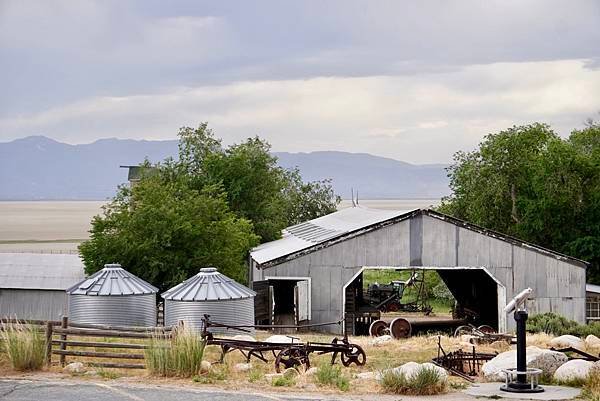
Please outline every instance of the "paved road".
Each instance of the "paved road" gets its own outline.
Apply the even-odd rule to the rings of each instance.
[[[246,393],[239,391],[229,391],[205,388],[165,386],[142,384],[120,383],[115,381],[95,382],[76,380],[28,379],[0,378],[0,401],[151,401],[272,401],[276,400],[289,401],[341,400],[370,401],[397,401],[400,397],[391,395],[375,394],[356,396],[341,395],[335,396],[320,395],[315,393],[300,394],[276,393],[270,388],[264,393]],[[402,401],[456,401],[479,400],[482,394],[475,389],[472,395],[456,392],[443,395],[414,397],[401,396]],[[549,391],[535,396],[539,400],[569,399],[578,395],[569,393],[569,397],[561,397],[554,391]],[[497,383],[491,383],[487,385],[497,389]],[[508,393],[497,395],[519,397]],[[514,399],[509,401],[518,401]]]

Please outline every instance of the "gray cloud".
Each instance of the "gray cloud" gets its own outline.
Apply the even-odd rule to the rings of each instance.
[[[415,161],[446,161],[459,146],[472,146],[489,130],[538,119],[554,123],[563,134],[599,109],[597,64],[600,57],[600,3],[593,1],[429,1],[415,2],[379,1],[266,1],[252,2],[174,1],[167,6],[161,1],[51,1],[28,2],[4,0],[0,7],[0,140],[41,133],[72,142],[85,142],[101,136],[138,137],[173,137],[178,126],[208,119],[228,141],[257,133],[266,135],[278,150],[339,149],[370,152]]]

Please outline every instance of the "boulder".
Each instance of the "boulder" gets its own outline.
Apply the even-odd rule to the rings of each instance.
[[[86,370],[83,363],[79,362],[72,362],[74,363],[70,363],[63,368],[63,372],[68,373],[75,374],[73,373],[78,374],[85,373]]]
[[[292,378],[296,377],[300,375],[300,372],[294,368],[288,368],[283,371],[283,376],[287,378]]]
[[[248,371],[252,369],[252,364],[250,363],[236,363],[233,367],[234,372],[244,372]]]
[[[376,337],[371,340],[371,345],[376,346],[381,346],[390,341],[393,340],[393,337],[389,335],[382,335],[384,336]]]
[[[251,341],[255,342],[257,340],[254,337],[246,334],[240,334],[238,335],[234,335],[236,336],[232,337],[233,340],[246,341]]]
[[[293,338],[289,336],[283,335],[273,335],[264,340],[266,342],[284,344],[288,344],[301,342],[299,339]]]
[[[567,362],[568,358],[564,353],[540,348],[533,346],[527,347],[527,367],[540,369],[546,374],[553,375],[557,368]],[[501,353],[483,365],[481,370],[486,381],[505,381],[504,369],[516,368],[516,350],[510,350]]]
[[[312,367],[308,369],[304,372],[304,375],[308,376],[312,376],[316,374],[318,370],[318,368],[316,367]]]
[[[561,335],[563,336],[556,337],[551,340],[549,344],[551,348],[563,348],[572,347],[581,350],[585,350],[585,342],[578,337],[571,335]]]
[[[209,372],[212,366],[212,365],[209,361],[203,360],[202,359],[199,370],[198,374],[205,374]]]
[[[566,382],[580,379],[582,380],[586,378],[590,370],[595,364],[592,362],[580,359],[575,359],[567,362],[559,367],[555,372],[553,377],[556,381],[561,382]]]
[[[600,338],[597,337],[597,336],[590,334],[585,339],[585,344],[587,348],[600,348]]]
[[[423,363],[422,364],[414,362],[408,362],[395,368],[383,371],[381,374],[374,374],[374,378],[380,381],[384,374],[391,372],[395,375],[404,375],[407,379],[411,379],[413,377],[418,374],[421,369],[427,368],[435,370],[439,375],[441,380],[447,380],[448,376],[446,370],[442,368],[429,362]]]
[[[377,378],[377,376],[376,372],[360,372],[362,373],[358,373],[356,376],[357,379],[366,380],[372,380]]]

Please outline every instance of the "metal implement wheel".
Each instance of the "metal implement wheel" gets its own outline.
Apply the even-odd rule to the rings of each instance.
[[[390,332],[392,336],[396,339],[403,338],[407,338],[411,336],[412,332],[412,327],[411,323],[407,320],[403,318],[395,318],[390,324]]]
[[[474,331],[474,327],[469,325],[463,325],[458,327],[457,327],[454,332],[454,336],[457,337],[461,336],[462,335],[473,335]]]
[[[387,312],[398,312],[400,309],[400,305],[398,302],[394,301],[392,302],[390,302],[385,308]]]
[[[385,321],[381,320],[374,320],[376,321],[372,322],[369,328],[369,334],[374,337],[379,337],[388,334],[388,325]]]
[[[349,365],[353,363],[359,366],[363,366],[366,362],[366,354],[362,348],[358,345],[354,344],[350,344],[350,349],[341,353],[340,357],[341,357],[342,364],[346,367],[351,366]]]
[[[488,325],[482,325],[477,328],[481,332],[489,334],[492,333],[496,333],[495,329],[492,327]]]
[[[305,365],[305,371],[310,367],[310,362],[307,354],[305,350],[298,348],[285,348],[279,352],[275,360],[275,369],[278,374],[285,370],[291,368],[298,370],[301,365]]]

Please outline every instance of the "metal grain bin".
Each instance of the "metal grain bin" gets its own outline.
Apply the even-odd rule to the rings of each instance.
[[[99,324],[121,326],[155,326],[157,314],[156,300],[157,288],[125,270],[118,264],[107,264],[104,268],[67,290],[69,309],[69,320],[78,323]]]
[[[210,315],[212,321],[233,326],[254,324],[254,302],[255,292],[220,273],[213,267],[208,268],[202,268],[198,274],[162,294],[165,301],[165,326],[173,326],[182,320],[188,323],[193,327],[202,330],[203,326],[201,318],[206,314]],[[243,332],[224,328],[212,327],[208,330],[214,333],[239,334]]]

